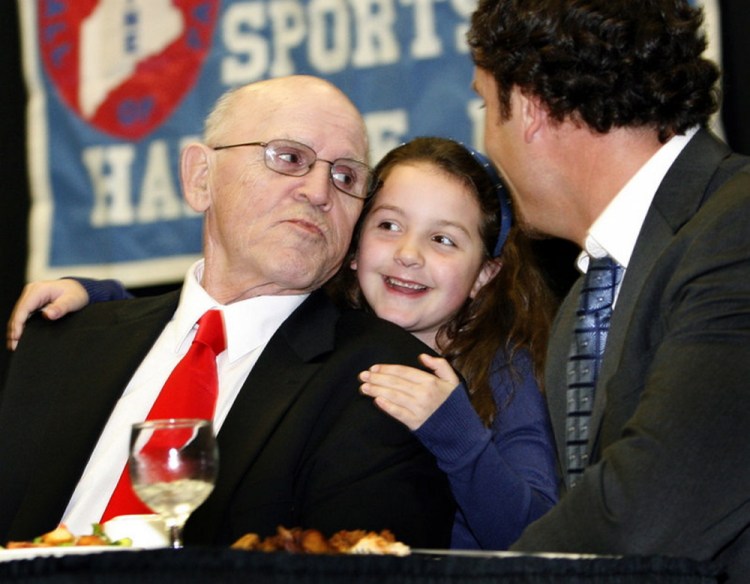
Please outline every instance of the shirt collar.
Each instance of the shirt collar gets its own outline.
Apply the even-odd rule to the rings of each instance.
[[[671,166],[698,129],[693,127],[683,135],[675,135],[655,153],[631,178],[611,201],[589,229],[583,248],[576,261],[577,268],[584,273],[588,270],[589,257],[601,257],[609,255],[621,265],[627,268],[640,231],[652,201],[664,177]]]
[[[199,318],[209,309],[216,308],[222,311],[225,327],[229,362],[233,362],[258,346],[267,342],[284,321],[309,295],[273,295],[256,297],[224,305],[212,298],[200,283],[203,273],[205,260],[201,259],[191,266],[186,276],[181,292],[180,301],[172,322],[173,337],[172,342],[175,352],[179,352],[187,342],[192,342],[191,332]]]

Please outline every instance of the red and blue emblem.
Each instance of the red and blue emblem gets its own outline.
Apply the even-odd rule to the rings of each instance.
[[[39,45],[45,70],[62,101],[88,124],[114,137],[136,140],[146,136],[165,121],[195,84],[210,48],[220,0],[37,0]]]

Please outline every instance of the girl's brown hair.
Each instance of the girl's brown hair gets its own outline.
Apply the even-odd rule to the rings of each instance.
[[[512,367],[514,355],[519,351],[527,351],[533,363],[535,376],[541,388],[545,352],[553,307],[553,297],[537,264],[526,236],[515,226],[501,234],[507,239],[497,260],[503,263],[499,273],[482,288],[473,299],[468,299],[456,315],[439,329],[436,340],[439,351],[465,379],[472,404],[485,425],[490,426],[501,406],[493,399],[490,380],[496,365],[511,367],[511,377],[519,375]],[[344,267],[328,286],[329,292],[354,307],[370,309],[359,287],[355,272],[348,267],[358,246],[361,226],[372,208],[380,188],[392,170],[399,165],[417,162],[426,162],[463,181],[474,194],[479,205],[482,219],[480,231],[484,244],[487,261],[492,261],[503,223],[498,193],[505,197],[505,191],[492,171],[488,172],[471,151],[453,140],[435,137],[424,137],[415,139],[389,152],[374,169],[371,196],[367,201],[355,230],[349,255]],[[497,353],[504,353],[506,359],[496,361]]]

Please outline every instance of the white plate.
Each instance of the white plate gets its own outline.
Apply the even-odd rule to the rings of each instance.
[[[139,548],[125,546],[57,546],[55,547],[42,547],[24,548],[0,549],[0,561],[7,561],[25,559],[29,559],[39,557],[55,557],[69,555],[91,554],[95,553],[125,551],[137,551]]]
[[[572,559],[576,560],[585,559],[616,558],[620,556],[606,555],[582,554],[547,552],[540,552],[536,553],[526,552],[502,551],[469,550],[455,549],[426,549],[412,548],[411,552],[415,554],[419,554],[443,556],[458,556],[480,558],[492,558],[529,557],[539,557],[549,559]]]
[[[471,550],[455,549],[428,549],[412,548],[410,553],[417,554],[439,556],[454,556],[480,558],[496,558],[517,557],[521,555],[526,555],[518,552],[500,551]]]

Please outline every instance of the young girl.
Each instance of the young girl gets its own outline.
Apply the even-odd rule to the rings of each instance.
[[[552,300],[524,235],[511,227],[510,210],[503,185],[485,158],[448,139],[420,137],[388,153],[374,169],[375,191],[365,204],[352,246],[355,252],[331,285],[355,306],[372,309],[379,316],[403,326],[442,355],[444,360],[424,355],[421,361],[434,375],[420,369],[380,364],[361,374],[362,392],[375,398],[376,405],[408,426],[434,455],[449,478],[458,506],[452,541],[453,548],[506,549],[527,525],[546,511],[557,501],[553,441],[549,428],[546,407],[536,379],[541,379]],[[466,380],[462,384],[454,369]]]
[[[523,234],[513,227],[504,188],[493,168],[480,155],[449,139],[420,137],[389,152],[375,168],[373,193],[364,206],[346,265],[329,285],[329,291],[349,304],[372,311],[413,333],[445,358],[421,357],[426,370],[379,363],[361,374],[361,392],[373,397],[378,407],[408,426],[434,455],[449,478],[458,506],[452,537],[453,548],[505,549],[518,537],[525,526],[548,510],[556,500],[554,450],[544,400],[539,388],[552,301]],[[34,284],[19,301],[12,328],[25,320],[23,304],[31,310],[66,292],[44,311],[50,319],[87,303],[87,293],[73,280]],[[125,297],[126,293],[112,282],[85,281],[90,299]]]

